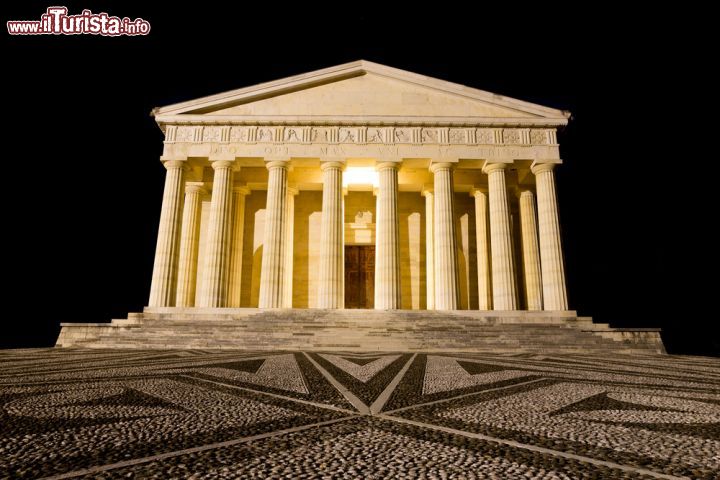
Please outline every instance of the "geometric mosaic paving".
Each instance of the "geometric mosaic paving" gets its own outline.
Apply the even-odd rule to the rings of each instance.
[[[0,478],[513,478],[571,479],[576,478],[720,478],[720,359],[649,355],[524,355],[322,352],[144,351],[40,349],[0,351]]]

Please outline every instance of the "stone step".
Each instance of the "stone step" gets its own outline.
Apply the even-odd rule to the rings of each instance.
[[[437,326],[442,327],[453,326],[475,328],[516,328],[531,329],[536,327],[543,328],[551,326],[555,328],[563,328],[586,329],[592,326],[578,326],[570,324],[544,323],[520,324],[486,324],[478,322],[459,322],[451,320],[427,321],[420,320],[406,321],[395,321],[389,322],[385,319],[379,320],[370,319],[351,321],[325,321],[321,319],[313,321],[297,321],[290,319],[253,321],[241,320],[221,321],[200,318],[198,319],[166,320],[146,319],[141,325],[206,325],[281,325],[304,326],[337,326],[380,325],[385,327],[410,326],[420,325],[425,326]]]
[[[319,350],[414,351],[561,352],[598,352],[663,351],[657,331],[612,329],[607,324],[593,324],[590,318],[555,312],[485,312],[458,311],[448,312],[424,311],[322,310],[195,309],[166,309],[152,309],[140,314],[129,315],[129,320],[115,320],[109,324],[65,324],[57,345],[97,348],[211,348],[257,350],[283,349],[288,350]]]

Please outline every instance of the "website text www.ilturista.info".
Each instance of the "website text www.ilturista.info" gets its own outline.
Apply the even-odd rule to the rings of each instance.
[[[109,15],[104,12],[96,14],[87,9],[76,15],[68,15],[68,7],[55,6],[46,8],[46,13],[42,14],[39,20],[23,20],[7,21],[7,27],[9,35],[76,35],[83,34],[109,36],[132,36],[149,34],[151,28],[149,22],[140,18],[132,20],[126,17],[122,18]]]

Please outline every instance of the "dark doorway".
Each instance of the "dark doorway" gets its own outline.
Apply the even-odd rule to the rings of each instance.
[[[345,308],[354,309],[370,309],[374,307],[374,269],[375,245],[351,245],[345,247]]]

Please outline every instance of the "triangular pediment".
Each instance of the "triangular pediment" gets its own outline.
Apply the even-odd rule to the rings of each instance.
[[[496,119],[500,122],[513,120],[542,124],[548,122],[558,124],[566,123],[569,113],[522,101],[365,61],[359,61],[292,77],[155,109],[153,113],[159,122],[168,121],[172,117],[191,117],[195,120],[236,120],[311,121],[315,119],[349,121],[379,121],[427,122],[433,119],[463,119],[468,122],[484,119]]]
[[[528,113],[425,86],[370,73],[267,98],[242,103],[212,111],[216,115],[286,115],[341,116],[345,115],[358,116],[443,116],[517,117],[530,115]]]

